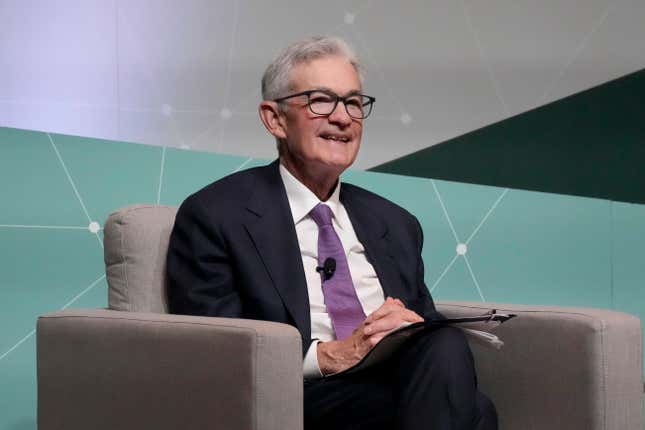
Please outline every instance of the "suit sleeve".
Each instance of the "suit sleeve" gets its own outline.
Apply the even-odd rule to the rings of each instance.
[[[211,219],[195,197],[191,196],[179,208],[170,239],[167,258],[167,269],[169,308],[170,313],[207,316],[234,317],[242,317],[242,306],[239,293],[235,288],[230,256],[227,244],[221,233],[221,228],[215,220]]]

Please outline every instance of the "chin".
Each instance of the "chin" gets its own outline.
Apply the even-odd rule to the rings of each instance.
[[[357,155],[357,151],[352,148],[348,147],[342,148],[335,148],[335,150],[325,151],[325,153],[320,155],[320,159],[324,164],[337,166],[346,168],[350,166],[355,160]]]
[[[328,157],[322,160],[322,164],[328,167],[338,170],[342,171],[348,168],[353,164],[355,157],[344,155],[342,156],[336,156]]]

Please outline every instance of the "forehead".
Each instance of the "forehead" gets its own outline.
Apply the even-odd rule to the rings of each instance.
[[[323,88],[328,88],[339,94],[344,94],[354,91],[361,91],[361,86],[359,77],[355,68],[346,58],[338,56],[329,56],[296,65],[291,72],[291,86],[294,91],[302,91],[310,89]]]

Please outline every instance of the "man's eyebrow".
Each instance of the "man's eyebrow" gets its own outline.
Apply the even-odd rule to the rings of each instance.
[[[344,95],[341,95],[341,97],[347,97],[361,94],[361,90],[357,89],[353,89],[355,90],[351,90]],[[318,90],[328,92],[335,94],[337,93],[329,87],[321,86],[320,86],[318,87],[313,88],[313,90]]]

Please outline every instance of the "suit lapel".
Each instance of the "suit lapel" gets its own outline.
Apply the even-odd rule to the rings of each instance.
[[[367,259],[374,268],[376,272],[386,297],[401,297],[400,283],[396,264],[389,245],[389,238],[387,225],[378,216],[378,212],[364,202],[356,198],[349,187],[341,187],[340,199],[347,211],[353,227],[359,240],[365,248]]]
[[[285,189],[279,174],[279,165],[277,161],[262,170],[256,181],[255,189],[247,205],[248,216],[244,224],[270,277],[284,304],[305,340],[311,337],[311,328],[309,304],[306,281],[297,237]]]

